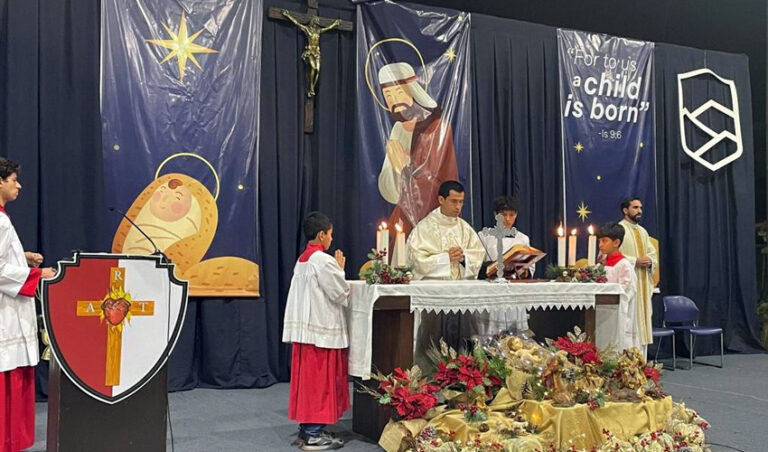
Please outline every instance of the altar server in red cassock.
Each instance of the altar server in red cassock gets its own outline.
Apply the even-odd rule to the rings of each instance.
[[[43,269],[37,268],[44,258],[39,254],[24,251],[6,210],[6,205],[18,197],[21,187],[18,179],[19,165],[0,157],[0,452],[13,452],[33,446],[34,439],[34,367],[39,361],[36,312],[33,295],[41,277],[52,277],[55,272],[49,268]]]
[[[350,407],[347,364],[348,335],[345,314],[350,288],[346,281],[344,272],[345,258],[341,250],[336,250],[334,257],[326,253],[332,241],[333,226],[327,216],[318,212],[312,212],[304,219],[303,228],[308,244],[296,263],[287,301],[284,321],[283,342],[293,343],[292,353],[288,417],[300,423],[300,429],[298,441],[303,450],[323,450],[340,448],[344,442],[324,431],[326,425],[336,423],[342,414]]]

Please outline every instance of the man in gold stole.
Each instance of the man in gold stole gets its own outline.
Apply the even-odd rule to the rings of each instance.
[[[625,237],[620,247],[621,253],[634,265],[637,278],[636,299],[636,315],[640,339],[640,343],[644,346],[642,351],[644,355],[648,344],[653,343],[652,332],[652,298],[654,285],[653,280],[653,270],[658,264],[657,251],[650,241],[648,232],[639,223],[642,217],[643,207],[641,200],[637,198],[628,198],[621,202],[621,208],[624,218],[619,222],[625,228]]]

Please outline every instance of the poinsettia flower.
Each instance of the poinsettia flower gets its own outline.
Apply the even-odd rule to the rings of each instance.
[[[483,374],[478,370],[467,367],[463,367],[458,370],[458,376],[459,380],[463,382],[469,390],[473,389],[476,386],[483,386]]]
[[[450,386],[458,382],[458,373],[455,369],[450,369],[443,361],[438,364],[438,370],[434,376],[434,380],[443,387]]]
[[[395,381],[403,383],[407,383],[406,384],[410,382],[410,378],[407,372],[401,368],[397,367],[399,368],[395,368],[393,372],[392,377]]]
[[[646,377],[646,378],[651,379],[654,383],[658,383],[661,375],[661,373],[658,369],[651,367],[644,367],[643,372]]]

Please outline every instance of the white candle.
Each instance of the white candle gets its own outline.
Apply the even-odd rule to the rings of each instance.
[[[379,226],[377,233],[377,252],[385,251],[386,253],[383,259],[384,264],[389,262],[389,231],[387,228],[387,222],[382,222]]]
[[[569,237],[568,250],[568,267],[574,266],[576,261],[577,235],[577,229],[573,229]]]
[[[558,267],[565,267],[566,261],[566,243],[565,239],[563,226],[562,225],[557,228],[558,240],[557,238],[558,244],[558,256],[557,254],[558,262]]]
[[[395,267],[399,268],[403,268],[407,266],[406,258],[405,241],[405,234],[403,230],[401,222],[399,222],[395,225],[396,231],[396,236],[395,247],[393,256]]]
[[[597,243],[597,239],[594,233],[594,229],[591,224],[588,228],[589,235],[588,240],[588,266],[594,266],[596,262]]]

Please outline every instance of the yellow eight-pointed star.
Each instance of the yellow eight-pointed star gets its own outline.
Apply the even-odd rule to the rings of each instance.
[[[147,42],[167,48],[171,50],[165,58],[159,63],[162,64],[168,61],[173,57],[177,57],[179,72],[179,79],[183,81],[185,73],[186,63],[189,58],[198,68],[202,68],[193,54],[200,53],[217,53],[217,50],[211,49],[192,42],[202,33],[202,29],[190,36],[188,34],[185,14],[182,13],[178,30],[178,34],[174,33],[169,26],[163,24],[163,26],[172,39],[166,40],[147,40]]]
[[[452,63],[456,56],[456,54],[453,48],[454,47],[450,47],[444,54],[444,56]]]
[[[584,147],[580,142],[576,142],[578,143],[574,146],[575,151],[576,149],[577,153],[580,153],[584,148]]]
[[[580,217],[582,221],[585,221],[588,215],[588,214],[592,213],[582,201],[577,211],[578,216]]]

